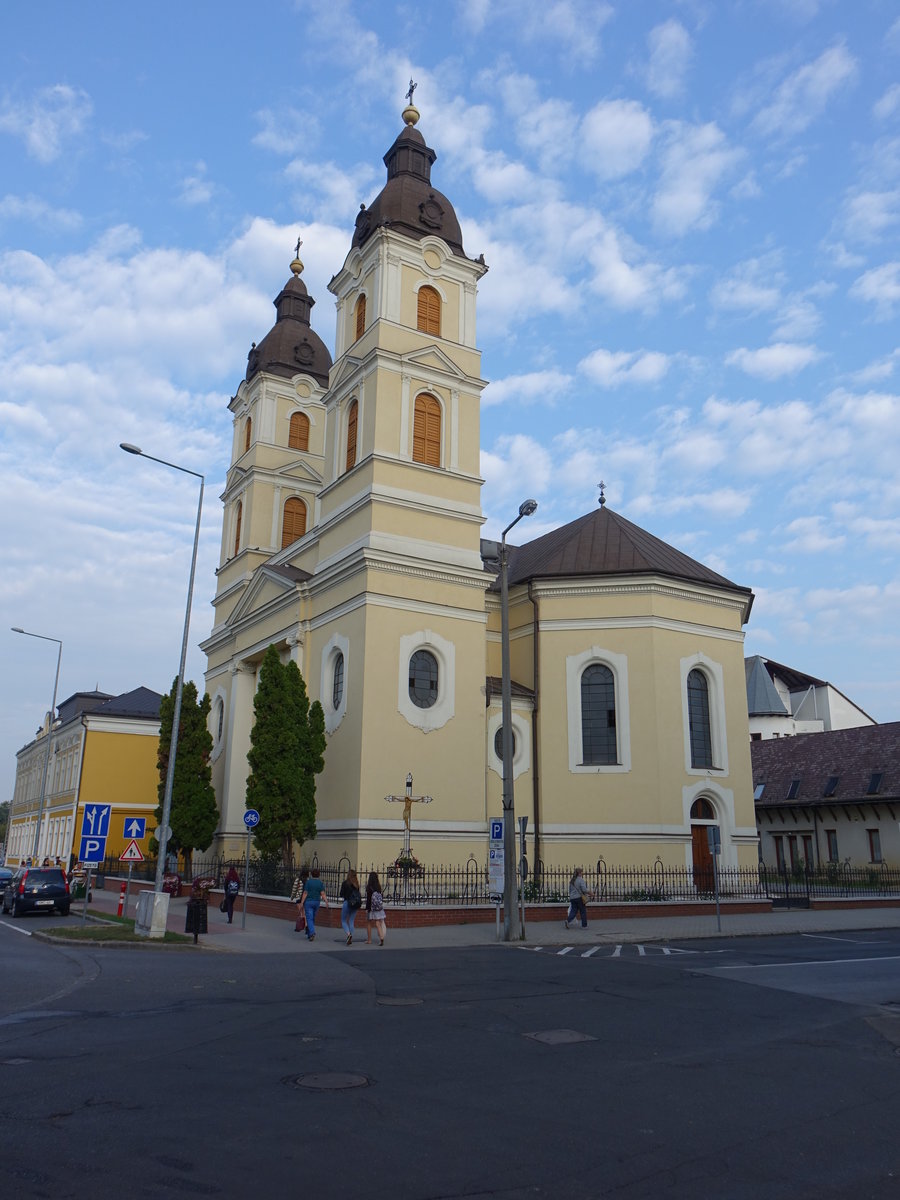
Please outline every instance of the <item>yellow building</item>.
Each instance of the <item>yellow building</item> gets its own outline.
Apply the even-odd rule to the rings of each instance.
[[[47,720],[35,739],[18,752],[15,788],[11,805],[6,863],[16,866],[34,855],[35,833],[40,813],[40,824],[36,860],[60,858],[66,864],[83,858],[82,849],[88,850],[92,862],[110,856],[118,858],[134,839],[145,857],[156,822],[153,815],[157,805],[160,694],[143,687],[118,696],[97,692],[78,692],[61,703],[51,729]],[[45,764],[48,763],[42,814],[40,800]],[[47,737],[51,751],[47,760]]]
[[[311,694],[325,709],[328,747],[317,790],[317,854],[324,861],[380,862],[394,858],[403,845],[402,815],[384,796],[403,792],[407,772],[434,803],[413,809],[413,847],[420,861],[455,863],[486,856],[488,819],[501,813],[500,615],[495,544],[481,541],[480,394],[484,386],[476,340],[476,292],[485,262],[467,257],[453,206],[430,182],[435,155],[416,128],[417,111],[404,111],[405,127],[385,156],[388,182],[358,218],[347,258],[330,283],[337,314],[335,361],[310,325],[311,306],[298,258],[278,299],[276,325],[249,353],[246,377],[229,405],[234,419],[233,455],[227,478],[214,629],[206,641],[215,787],[222,816],[215,849],[229,855],[241,852],[253,697],[262,656],[271,642],[297,662]],[[610,864],[689,865],[706,855],[706,826],[716,823],[722,834],[724,866],[756,862],[742,639],[752,595],[601,506],[592,513],[514,551],[510,555],[510,606],[516,811],[529,817],[528,852],[548,865],[605,859]]]

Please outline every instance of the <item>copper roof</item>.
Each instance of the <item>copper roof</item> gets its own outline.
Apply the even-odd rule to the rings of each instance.
[[[296,273],[285,285],[274,302],[277,312],[276,323],[258,345],[254,344],[249,353],[245,378],[249,381],[259,370],[289,378],[300,373],[308,374],[327,387],[332,360],[331,355],[324,343],[310,326],[310,311],[315,302],[309,295],[306,286]]]
[[[605,505],[522,546],[509,548],[509,583],[516,584],[539,578],[655,574],[740,592],[752,597],[751,589],[737,585],[614,512]]]
[[[431,185],[431,167],[436,158],[436,152],[427,146],[421,133],[411,125],[406,125],[384,157],[388,175],[386,184],[368,208],[363,204],[357,217],[352,246],[362,246],[378,226],[386,226],[418,241],[432,234],[445,241],[454,255],[465,257],[459,223],[451,202]]]

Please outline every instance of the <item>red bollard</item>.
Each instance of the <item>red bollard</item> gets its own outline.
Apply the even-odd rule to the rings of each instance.
[[[127,885],[125,881],[120,884],[120,893],[117,911],[117,916],[122,916],[123,914],[125,899]]]

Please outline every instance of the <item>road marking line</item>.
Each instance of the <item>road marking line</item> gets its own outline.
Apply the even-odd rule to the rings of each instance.
[[[560,956],[568,954],[573,948],[572,946],[567,946],[557,952],[557,955]]]
[[[746,964],[727,965],[713,969],[717,971],[761,969],[783,967],[802,967],[816,965],[842,965],[869,962],[881,962],[900,961],[900,956],[871,956],[873,957],[838,960],[820,960],[804,962]]]
[[[6,921],[0,921],[3,926],[26,936],[32,936],[32,932],[28,930],[24,929],[19,926]]]
[[[646,953],[644,945],[638,943],[637,948],[639,956],[645,956]]]
[[[804,933],[802,936],[813,939],[820,940],[829,940],[854,944],[871,945],[888,944],[882,940],[872,941],[867,941],[860,939],[841,938],[828,935],[819,935]]]
[[[590,949],[582,953],[581,958],[588,958],[595,954],[600,948],[600,946],[595,946]]]
[[[611,957],[617,957],[621,956],[621,952],[623,947],[622,944],[617,944],[614,952]]]

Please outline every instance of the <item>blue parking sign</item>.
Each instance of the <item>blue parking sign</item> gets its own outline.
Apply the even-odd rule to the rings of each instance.
[[[81,838],[79,860],[85,864],[98,865],[106,857],[106,837],[99,838],[86,835]]]

